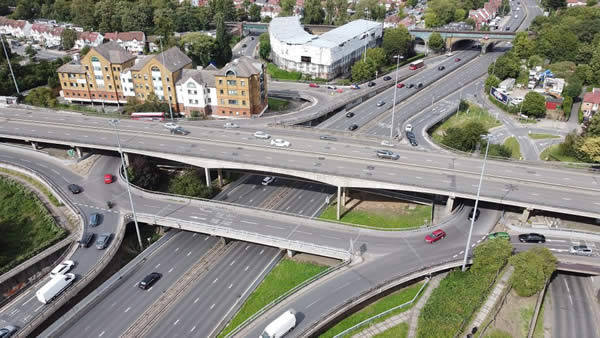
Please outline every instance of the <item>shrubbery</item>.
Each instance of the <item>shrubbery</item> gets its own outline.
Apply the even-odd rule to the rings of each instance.
[[[525,297],[529,297],[542,290],[546,282],[556,269],[557,261],[553,254],[546,247],[536,247],[511,257],[509,260],[514,267],[514,271],[511,277],[510,282],[513,288],[519,296]]]
[[[193,197],[206,198],[211,198],[213,193],[212,187],[207,187],[204,182],[204,173],[198,169],[188,169],[179,175],[172,177],[169,183],[169,193]]]

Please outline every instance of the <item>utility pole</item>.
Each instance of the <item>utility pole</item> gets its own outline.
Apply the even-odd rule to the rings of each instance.
[[[395,79],[394,90],[394,94],[392,112],[392,117],[390,129],[390,142],[391,142],[393,138],[394,122],[395,113],[396,97],[398,81],[398,76],[399,60],[405,56],[397,55],[395,56],[394,56],[397,60],[396,74]]]
[[[3,48],[11,74],[17,93],[18,94],[20,94],[20,91],[17,84],[12,67],[8,53],[6,47],[4,43],[4,35],[1,35],[0,38]]]
[[[173,121],[173,114],[171,101],[171,97],[169,91],[167,91],[168,103],[169,107],[170,117],[171,121]],[[165,51],[163,50],[162,43],[162,36],[160,40],[160,46],[161,50],[163,67],[167,68],[166,67],[164,53]],[[168,81],[167,83],[167,89],[170,87]],[[161,81],[162,79],[162,72],[161,74]],[[163,92],[164,94],[164,89]]]

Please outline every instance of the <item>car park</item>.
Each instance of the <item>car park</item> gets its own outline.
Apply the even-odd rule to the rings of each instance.
[[[111,174],[105,174],[104,177],[104,183],[107,184],[111,184],[113,181],[113,175]]]
[[[486,237],[489,239],[496,239],[496,238],[509,240],[510,242],[510,235],[506,232],[495,232],[490,234]]]
[[[81,191],[81,187],[75,184],[71,184],[67,186],[69,190],[72,194],[79,194]]]
[[[91,213],[89,217],[89,226],[94,227],[99,225],[101,221],[101,215],[98,213]]]
[[[84,248],[88,248],[91,244],[95,237],[95,234],[93,233],[85,233],[82,237],[82,239],[78,241],[79,245],[79,247]]]
[[[271,136],[268,134],[262,131],[257,131],[254,133],[254,137],[256,138],[263,139],[269,139]]]
[[[438,70],[443,71],[441,70],[445,70],[445,66],[442,65],[438,67]]]
[[[112,237],[112,234],[110,233],[103,233],[98,236],[98,237],[95,244],[96,245],[96,249],[101,250],[105,249],[107,247],[111,237]]]
[[[346,115],[347,118],[350,118],[354,116],[355,114],[352,112],[347,112]]]
[[[333,141],[337,141],[337,138],[332,136],[327,135],[323,135],[319,137],[321,138],[319,139],[324,140]]]
[[[224,128],[229,129],[233,129],[238,128],[240,127],[236,124],[232,122],[228,122],[224,124]]]
[[[393,151],[383,149],[382,150],[378,150],[377,149],[376,154],[378,158],[387,159],[397,160],[399,157],[399,155],[392,152]]]
[[[405,131],[408,132],[412,132],[413,129],[412,124],[407,124],[405,127]]]
[[[318,84],[314,83],[310,83],[309,86],[309,87],[314,88],[319,88],[320,86]]]
[[[162,276],[163,275],[157,272],[152,272],[146,276],[139,282],[138,287],[144,290],[151,288],[154,283],[159,280]]]
[[[569,252],[574,255],[592,256],[593,254],[593,252],[591,248],[586,245],[577,245],[575,246],[571,246]]]
[[[376,85],[376,83],[371,81],[371,82],[368,83],[368,87],[372,87]]]
[[[267,186],[275,180],[275,177],[269,176],[268,176],[263,179],[261,184],[264,186]]]
[[[423,83],[419,83],[417,86],[417,88],[422,88],[423,87]]]
[[[381,107],[381,106],[385,105],[385,101],[381,100],[377,102],[377,107]]]
[[[349,126],[348,129],[348,130],[353,131],[357,129],[358,129],[359,126],[357,124],[353,124]]]
[[[404,83],[398,83],[397,86],[397,88],[403,88],[405,86]]]
[[[519,241],[525,243],[544,243],[545,241],[545,236],[540,234],[534,233],[529,233],[527,234],[521,234],[517,237],[519,237]]]
[[[282,139],[272,139],[270,143],[272,145],[278,147],[290,147],[290,142]]]
[[[438,229],[432,232],[432,233],[425,236],[425,242],[432,244],[436,242],[441,239],[442,239],[446,237],[446,233],[442,230],[440,229]]]
[[[468,220],[473,220],[473,217],[475,209],[471,209],[471,210],[468,216]],[[480,215],[480,209],[477,209],[475,213],[475,215],[474,220],[477,221],[477,220]]]
[[[0,338],[8,338],[13,336],[18,329],[16,326],[12,325],[6,325],[0,329]]]
[[[52,277],[59,274],[63,275],[67,273],[69,271],[75,266],[75,262],[71,260],[66,260],[56,266],[50,273],[51,278]]]
[[[386,81],[391,80],[391,77],[389,76],[384,76],[383,79],[384,80]]]
[[[455,62],[459,62],[462,60],[459,58],[455,58]]]

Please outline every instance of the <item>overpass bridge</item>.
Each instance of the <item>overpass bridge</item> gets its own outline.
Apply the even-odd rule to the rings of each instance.
[[[462,40],[471,40],[479,42],[482,46],[482,51],[485,51],[490,44],[505,41],[512,41],[517,33],[512,32],[490,31],[459,31],[453,30],[431,29],[415,29],[408,30],[414,38],[422,40],[426,44],[427,44],[432,33],[436,32],[440,34],[444,40],[447,49],[451,49],[451,46],[455,43]]]

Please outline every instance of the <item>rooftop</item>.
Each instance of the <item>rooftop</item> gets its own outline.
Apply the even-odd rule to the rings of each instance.
[[[235,73],[236,76],[241,77],[249,77],[253,74],[257,74],[261,72],[262,63],[248,57],[242,55],[242,57],[235,59],[224,66],[221,70],[217,71],[215,75],[220,76],[226,76],[227,73],[231,71]]]
[[[70,62],[65,64],[64,64],[57,69],[57,72],[62,73],[81,73],[81,74],[85,73],[85,72],[81,64],[77,62]]]
[[[174,72],[178,70],[191,63],[193,63],[191,59],[177,47],[173,47],[165,51],[154,56],[156,59],[167,68],[170,72]]]
[[[124,63],[136,57],[129,53],[115,41],[111,41],[96,47],[91,48],[96,51],[111,63],[120,64]]]
[[[600,104],[600,88],[593,88],[593,90],[592,92],[588,92],[584,94],[583,102],[591,103],[596,104]]]

